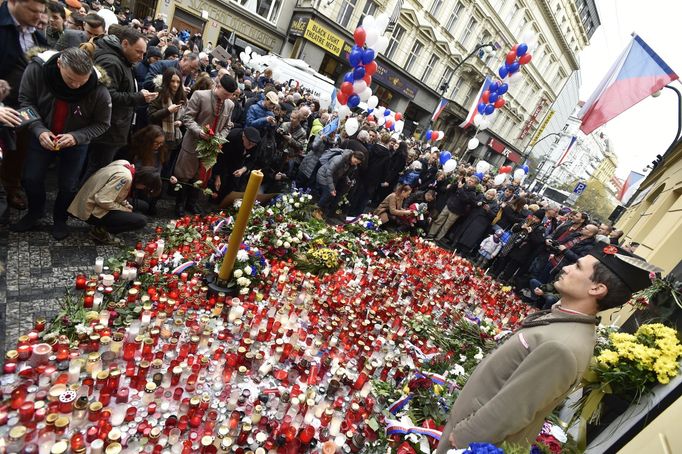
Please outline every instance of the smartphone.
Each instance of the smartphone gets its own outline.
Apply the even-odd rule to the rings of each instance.
[[[22,121],[19,127],[24,126],[35,121],[40,120],[40,117],[33,107],[25,107],[17,110]]]

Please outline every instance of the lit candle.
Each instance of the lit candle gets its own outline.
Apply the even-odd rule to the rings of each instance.
[[[144,250],[136,250],[134,254],[135,254],[135,260],[136,264],[141,265],[143,264],[144,260],[145,254]]]
[[[237,253],[243,238],[245,229],[253,207],[259,187],[263,179],[263,173],[258,170],[253,170],[250,175],[249,179],[235,223],[229,238],[228,246],[219,274],[219,279],[225,283],[231,278]]]

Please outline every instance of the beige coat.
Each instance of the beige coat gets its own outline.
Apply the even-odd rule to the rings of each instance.
[[[97,218],[101,218],[109,212],[114,210],[130,212],[130,207],[124,203],[131,188],[132,182],[132,175],[129,169],[124,166],[130,163],[124,160],[117,160],[99,170],[86,181],[68,208],[68,213],[86,222],[91,215]]]
[[[496,444],[506,441],[528,445],[535,440],[540,431],[546,416],[562,401],[574,385],[579,382],[591,359],[595,343],[595,317],[569,314],[560,309],[557,303],[550,313],[535,322],[541,326],[523,327],[481,362],[468,380],[454,404],[436,452],[442,454],[453,448],[449,442],[449,434],[453,433],[457,449],[467,448],[471,442],[484,442]],[[550,323],[542,325],[543,320]]]
[[[214,114],[217,100],[212,90],[200,90],[193,93],[182,116],[182,121],[187,130],[183,138],[181,149],[173,174],[178,178],[186,181],[198,179],[199,161],[196,155],[196,146],[204,126],[208,125],[212,127],[214,120]],[[231,119],[234,103],[230,100],[223,102],[223,107],[215,129],[216,135],[225,138],[232,127]]]

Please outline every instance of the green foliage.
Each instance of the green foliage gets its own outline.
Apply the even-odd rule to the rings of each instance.
[[[593,217],[597,217],[601,219],[606,219],[609,217],[616,205],[611,201],[613,197],[606,186],[598,180],[594,179],[590,179],[587,183],[587,187],[583,193],[578,198],[574,207],[582,211],[587,211]]]

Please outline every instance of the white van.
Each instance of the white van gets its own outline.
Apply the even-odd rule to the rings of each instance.
[[[295,86],[298,84],[318,98],[322,109],[326,109],[330,105],[335,88],[333,80],[313,70],[305,61],[298,59],[283,58],[270,54],[257,59],[259,71],[269,66],[273,71],[273,80],[286,83],[290,86]]]

